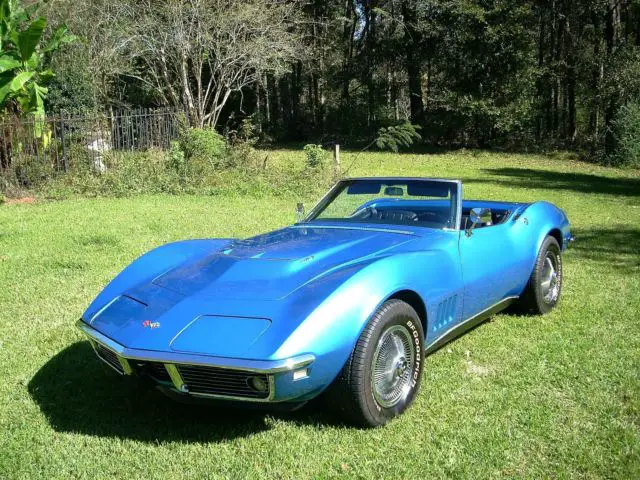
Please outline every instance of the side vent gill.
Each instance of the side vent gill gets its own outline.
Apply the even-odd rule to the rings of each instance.
[[[457,303],[457,295],[454,295],[440,302],[437,307],[434,328],[433,326],[434,331],[441,329],[453,323],[455,316],[456,307]]]

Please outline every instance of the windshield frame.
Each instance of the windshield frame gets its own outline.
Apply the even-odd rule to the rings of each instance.
[[[459,231],[461,228],[462,202],[462,183],[460,180],[437,178],[407,177],[358,177],[354,178],[346,178],[339,181],[329,190],[309,212],[309,214],[299,223],[310,223],[314,221],[322,221],[324,220],[315,218],[323,212],[328,205],[342,192],[346,184],[357,181],[385,182],[383,181],[396,182],[420,181],[429,182],[435,182],[455,184],[457,192],[457,198],[454,206],[455,210],[455,228],[435,228],[424,225],[415,225],[416,228],[424,228],[441,231]],[[387,224],[380,224],[376,223],[376,225],[390,226],[391,227],[406,226],[408,225],[395,224],[391,223]],[[344,220],[338,220],[341,224]],[[344,223],[350,223],[345,221]]]

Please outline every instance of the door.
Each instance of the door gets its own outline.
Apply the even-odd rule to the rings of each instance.
[[[461,229],[459,243],[460,255],[464,287],[463,302],[463,320],[468,319],[493,306],[512,293],[519,277],[515,267],[513,241],[509,233],[509,224],[502,224],[473,229],[469,234]]]

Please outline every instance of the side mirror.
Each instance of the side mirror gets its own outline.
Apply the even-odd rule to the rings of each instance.
[[[470,225],[467,225],[466,232],[467,236],[471,235],[473,229],[478,225],[482,224],[488,226],[492,225],[492,214],[491,209],[487,208],[471,208],[469,219]]]
[[[305,208],[303,203],[299,202],[300,203],[297,203],[295,212],[296,214],[296,223],[299,223],[303,221],[305,217]]]

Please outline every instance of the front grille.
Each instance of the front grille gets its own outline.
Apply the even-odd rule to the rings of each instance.
[[[166,369],[164,364],[156,362],[150,362],[147,367],[149,372],[150,376],[158,380],[167,382],[171,382],[171,379]]]
[[[171,382],[171,379],[166,369],[164,364],[159,362],[135,362],[133,365],[135,370],[137,374],[146,376],[151,377],[157,381],[166,382]]]
[[[182,378],[190,393],[223,396],[230,396],[243,398],[264,399],[268,398],[270,394],[270,385],[267,375],[261,374],[254,374],[250,372],[240,371],[210,367],[187,365],[177,365],[177,368]],[[254,377],[259,377],[268,387],[265,392],[258,391],[250,386],[250,380]]]
[[[98,357],[121,374],[125,374],[122,366],[118,359],[117,354],[98,343],[95,343],[95,350]]]

